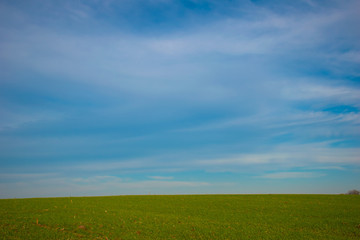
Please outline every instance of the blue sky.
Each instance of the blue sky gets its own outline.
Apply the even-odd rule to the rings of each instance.
[[[184,0],[123,0],[33,1],[0,0],[0,198],[28,197],[112,195],[133,194],[254,193],[341,193],[360,188],[360,29],[359,1],[353,0],[238,1]]]

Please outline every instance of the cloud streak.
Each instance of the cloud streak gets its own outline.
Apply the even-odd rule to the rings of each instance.
[[[312,172],[280,172],[276,173],[271,173],[263,175],[261,178],[274,179],[284,179],[301,178],[314,178],[321,177],[325,176],[325,174]]]

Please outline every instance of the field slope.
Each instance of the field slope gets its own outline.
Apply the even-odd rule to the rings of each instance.
[[[360,239],[360,196],[340,195],[177,195],[175,196],[126,196],[104,197],[58,198],[30,199],[12,199],[0,200],[0,239]]]

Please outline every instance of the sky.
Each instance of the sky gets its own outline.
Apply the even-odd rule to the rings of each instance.
[[[61,0],[0,0],[0,198],[52,197],[145,194],[233,194],[304,193],[337,194],[360,188],[360,3],[356,0],[258,0],[254,1],[246,0]]]

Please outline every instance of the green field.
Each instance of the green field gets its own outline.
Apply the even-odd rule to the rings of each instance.
[[[74,198],[14,199],[0,200],[0,239],[360,239],[360,196],[342,195],[191,195],[157,196],[143,196],[89,197]]]

